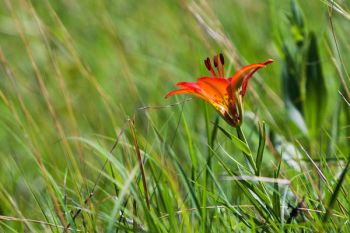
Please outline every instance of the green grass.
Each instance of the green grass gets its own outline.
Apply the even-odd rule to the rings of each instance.
[[[350,84],[349,26],[350,4],[346,1],[279,1],[161,1],[60,1],[2,0],[0,4],[0,232],[62,232],[66,230],[77,232],[303,232],[350,232],[349,215],[350,207],[349,190]],[[245,99],[245,114],[242,126],[238,131],[223,121],[212,108],[199,99],[180,96],[164,99],[165,95],[180,81],[193,81],[198,77],[208,75],[202,60],[221,52],[226,56],[226,74],[232,74],[242,66],[272,58],[275,62],[259,72],[251,79]]]

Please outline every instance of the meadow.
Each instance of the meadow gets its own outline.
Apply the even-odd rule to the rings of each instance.
[[[350,48],[349,40],[350,2],[346,0],[253,0],[237,1],[150,0],[78,1],[56,0],[1,0],[0,5],[0,232],[350,232],[349,166],[350,112]],[[193,95],[175,95],[165,99],[168,93],[177,89],[177,82],[194,82],[200,77],[211,75],[205,60],[221,53],[224,57],[225,77],[231,77],[247,65],[270,61],[251,77],[244,98],[244,113],[239,112],[240,123],[227,123],[211,104]],[[242,88],[238,85],[235,102],[242,96]]]

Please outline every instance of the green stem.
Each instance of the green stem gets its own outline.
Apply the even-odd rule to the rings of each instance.
[[[251,151],[249,154],[243,153],[246,159],[249,163],[248,164],[253,173],[256,174],[257,172],[257,168],[255,163]],[[239,139],[245,143],[248,147],[249,149],[249,146],[242,130],[240,126],[237,126],[236,129],[237,131],[237,135]]]

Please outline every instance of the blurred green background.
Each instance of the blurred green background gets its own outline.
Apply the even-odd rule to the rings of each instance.
[[[331,1],[299,1],[300,11],[294,12],[289,0],[179,1],[164,0],[126,1],[122,0],[84,1],[55,1],[5,0],[0,2],[0,181],[0,215],[13,216],[50,221],[57,218],[52,203],[52,192],[58,200],[68,198],[68,208],[79,206],[89,193],[105,157],[91,149],[81,140],[89,140],[108,151],[119,132],[129,128],[127,122],[129,118],[135,119],[136,129],[142,150],[167,160],[167,154],[163,144],[156,139],[154,129],[169,143],[188,173],[191,169],[190,150],[194,150],[200,164],[205,162],[205,157],[208,132],[205,115],[207,109],[209,121],[214,121],[216,114],[214,110],[204,105],[202,101],[194,99],[183,104],[177,102],[184,100],[185,96],[163,99],[178,81],[193,81],[197,78],[208,74],[203,63],[204,58],[223,52],[226,58],[226,74],[231,75],[242,66],[272,58],[276,62],[255,74],[251,81],[245,100],[246,119],[243,128],[256,151],[258,136],[254,124],[258,121],[265,121],[269,132],[268,146],[264,160],[264,175],[270,176],[283,156],[279,156],[287,147],[279,147],[274,139],[293,143],[298,139],[313,158],[330,157],[342,160],[348,153],[349,107],[344,101],[347,97],[349,62],[349,1],[338,1],[330,8]],[[293,83],[292,78],[304,73],[303,65],[308,64],[307,54],[318,50],[318,62],[323,74],[311,82],[306,76]],[[99,184],[99,191],[94,198],[97,202],[114,193],[110,179],[103,179]],[[126,133],[123,146],[114,155],[123,164],[127,164],[121,155],[134,156],[128,144],[131,140],[130,134]],[[300,99],[292,100],[293,108],[299,110],[300,120],[287,106],[286,98],[299,94]],[[219,144],[229,151],[237,150],[224,136],[218,135]],[[22,224],[15,222],[0,223],[0,229],[22,229]],[[315,35],[317,48],[309,48],[311,30]],[[292,70],[284,48],[288,48],[296,68]],[[108,213],[110,207],[101,203],[102,212]],[[284,177],[290,178],[297,174],[295,170],[290,177],[286,174],[289,163],[285,162],[286,173]],[[308,116],[307,109],[311,109],[318,116]],[[308,93],[314,93],[314,100],[308,102]],[[219,123],[229,130],[229,126],[223,121]],[[47,186],[53,186],[56,191],[50,191]],[[213,167],[219,174],[221,169]],[[325,89],[320,92],[323,82]],[[184,120],[188,128],[183,127]],[[313,124],[318,129],[311,129]],[[310,82],[315,84],[310,88]],[[321,104],[316,103],[321,98]]]

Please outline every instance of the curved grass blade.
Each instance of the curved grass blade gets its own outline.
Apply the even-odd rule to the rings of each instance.
[[[260,125],[259,123],[259,145],[256,160],[256,168],[257,168],[256,172],[256,176],[259,176],[260,174],[261,167],[263,156],[265,144],[266,138],[266,134],[265,123],[261,123]]]
[[[350,159],[349,157],[346,165],[340,176],[338,181],[336,185],[333,193],[330,199],[327,210],[323,218],[323,222],[326,222],[328,219],[334,207],[334,205],[337,200],[337,199],[339,192],[341,189],[343,182],[344,181],[349,168],[350,163]]]
[[[230,133],[223,128],[219,125],[216,126],[228,137],[228,138],[232,140],[232,141],[237,147],[240,150],[244,153],[249,154],[251,154],[251,152],[247,144],[234,135]]]
[[[281,197],[279,189],[279,185],[276,181],[276,183],[274,183],[273,198],[273,209],[275,213],[276,216],[279,217],[281,216],[281,212],[280,197]],[[277,179],[278,179],[279,174],[281,165],[281,161],[280,161],[277,169],[274,173],[274,178]]]

